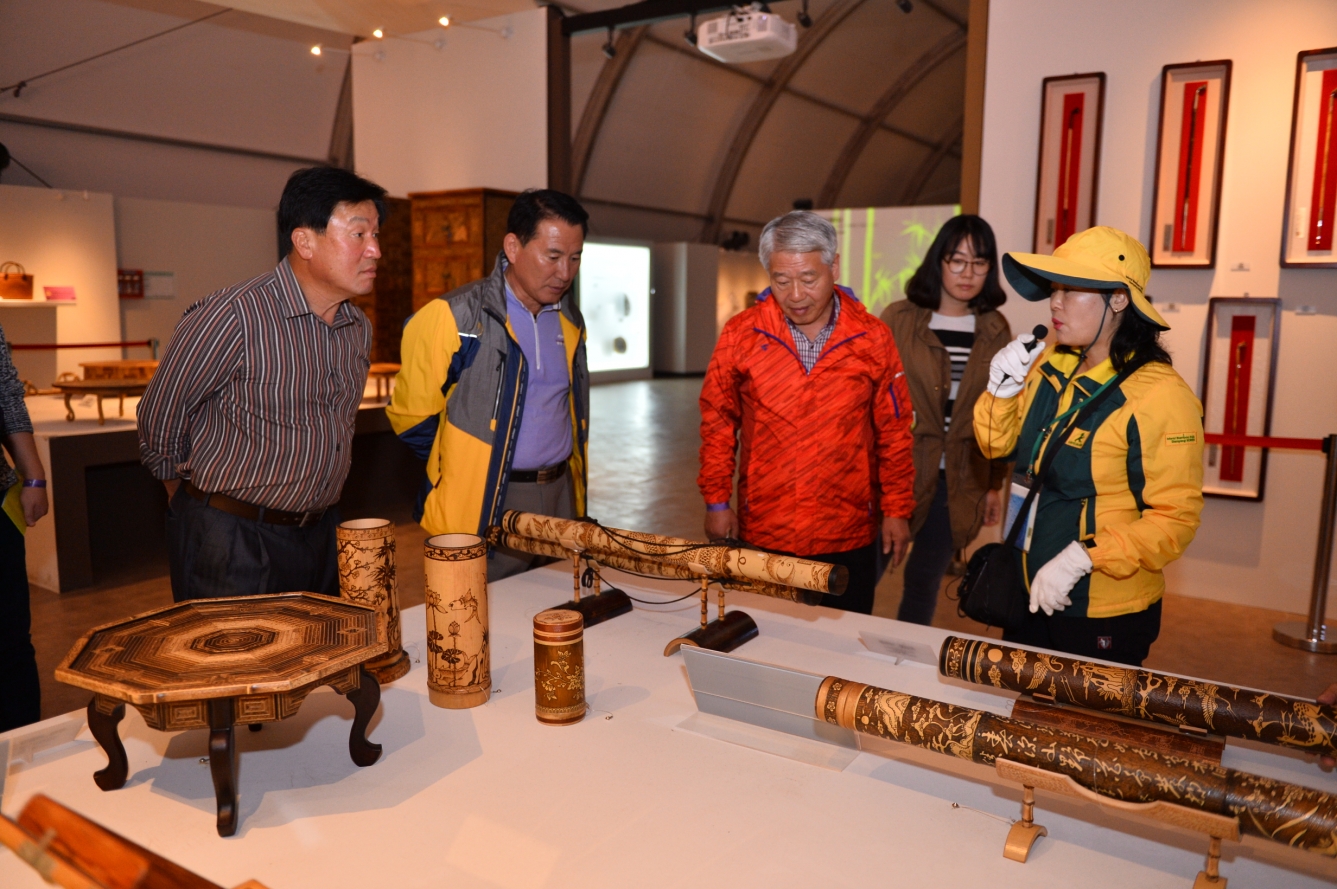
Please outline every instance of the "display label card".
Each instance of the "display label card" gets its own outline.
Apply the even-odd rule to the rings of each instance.
[[[936,667],[938,660],[938,652],[925,643],[912,640],[895,638],[867,632],[860,632],[860,640],[869,651],[894,658],[898,661],[907,660]]]

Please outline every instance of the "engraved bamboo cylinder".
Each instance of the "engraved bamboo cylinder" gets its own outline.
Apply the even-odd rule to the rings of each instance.
[[[402,646],[401,622],[397,591],[396,560],[396,545],[393,526],[389,520],[372,518],[346,521],[337,527],[337,565],[341,598],[376,609],[385,619],[388,641],[388,653],[367,663],[366,668],[380,684],[398,679],[410,671],[410,661]]]
[[[1337,755],[1337,708],[1286,696],[1181,678],[1140,669],[1101,664],[988,642],[948,636],[940,651],[939,668],[941,675],[1028,694],[1039,693],[1066,704],[1174,726],[1186,726],[1225,736],[1244,738],[1331,756]]]
[[[536,716],[539,722],[549,725],[570,725],[582,720],[586,712],[583,643],[583,615],[579,612],[567,609],[549,609],[538,614],[533,618]]]
[[[486,572],[487,546],[480,536],[469,534],[443,534],[428,538],[425,544],[425,595],[427,630],[429,699],[437,706],[452,709],[471,708],[488,702],[491,691],[488,602]]]
[[[694,580],[698,580],[702,575],[684,564],[665,561],[650,555],[637,556],[625,550],[620,552],[598,553],[594,560],[603,566],[637,574]],[[813,605],[820,604],[822,594],[800,588],[742,578],[716,580],[722,589],[751,593]],[[489,545],[560,559],[570,558],[570,552],[561,544],[545,539],[531,538],[505,531],[501,526],[492,526],[488,532]]]
[[[1337,858],[1337,797],[1305,787],[1223,767],[1208,760],[1181,756],[1059,729],[833,677],[825,677],[816,697],[814,709],[819,720],[867,734],[992,766],[999,758],[1066,776],[1103,796],[1138,803],[1161,801],[1238,819],[1241,831]]]
[[[714,578],[731,578],[758,581],[832,594],[843,594],[849,574],[844,567],[802,558],[722,545],[708,545],[686,539],[598,526],[592,522],[571,520],[509,510],[503,514],[501,525],[506,532],[524,537],[560,543],[602,561],[609,555],[624,554],[693,567]]]

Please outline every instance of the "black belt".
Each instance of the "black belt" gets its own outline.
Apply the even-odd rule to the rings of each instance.
[[[188,494],[206,505],[235,516],[250,520],[279,525],[303,527],[317,523],[324,515],[325,509],[303,512],[290,512],[262,507],[242,501],[225,494],[204,492],[187,480],[183,480],[182,485]]]
[[[512,470],[508,478],[510,483],[531,483],[546,484],[556,481],[565,475],[568,467],[564,461],[551,467],[533,470]]]

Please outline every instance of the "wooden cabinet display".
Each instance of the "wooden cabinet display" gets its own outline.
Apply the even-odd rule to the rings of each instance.
[[[411,233],[411,203],[409,199],[386,197],[386,215],[381,225],[379,241],[382,255],[378,264],[374,291],[364,296],[355,298],[354,302],[370,319],[373,327],[372,362],[399,362],[402,329],[405,321],[413,311],[413,253]]]
[[[489,189],[461,190],[410,194],[412,205],[412,263],[413,267],[412,310],[416,311],[431,300],[458,287],[490,274],[502,247],[508,214],[517,194]]]

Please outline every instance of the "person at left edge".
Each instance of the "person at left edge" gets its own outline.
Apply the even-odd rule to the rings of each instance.
[[[465,533],[482,535],[509,509],[574,519],[585,512],[589,391],[584,322],[570,289],[579,268],[589,215],[572,196],[544,188],[519,194],[509,214],[502,250],[490,275],[450,292],[424,306],[406,323],[401,348],[402,364],[387,411],[393,429],[426,463],[426,478],[414,515],[430,534]],[[494,580],[520,573],[548,560],[508,550],[490,552],[487,578]]]
[[[11,350],[0,327],[0,442],[13,460],[13,466],[0,454],[0,567],[0,733],[41,720],[40,679],[30,632],[31,619],[24,533],[48,512],[45,474],[33,437],[33,429],[24,399],[24,387],[11,360]]]
[[[350,299],[372,292],[379,256],[378,235],[386,191],[349,171],[318,166],[293,172],[279,201],[278,224],[288,254],[271,272],[216,292],[186,309],[137,410],[142,463],[164,483],[169,495],[167,533],[174,600],[296,591],[338,595],[335,529],[339,520],[335,507],[349,470],[354,423],[369,369],[371,324]]]
[[[840,277],[837,234],[830,222],[809,211],[793,211],[766,224],[759,242],[759,257],[770,278],[772,295],[727,322],[711,357],[700,396],[701,436],[699,488],[706,502],[705,532],[710,539],[738,537],[750,545],[841,565],[850,571],[845,594],[824,596],[823,605],[868,614],[873,609],[878,547],[898,565],[909,546],[914,497],[910,394],[891,330],[834,282]],[[738,469],[738,509],[731,508],[735,465]]]

